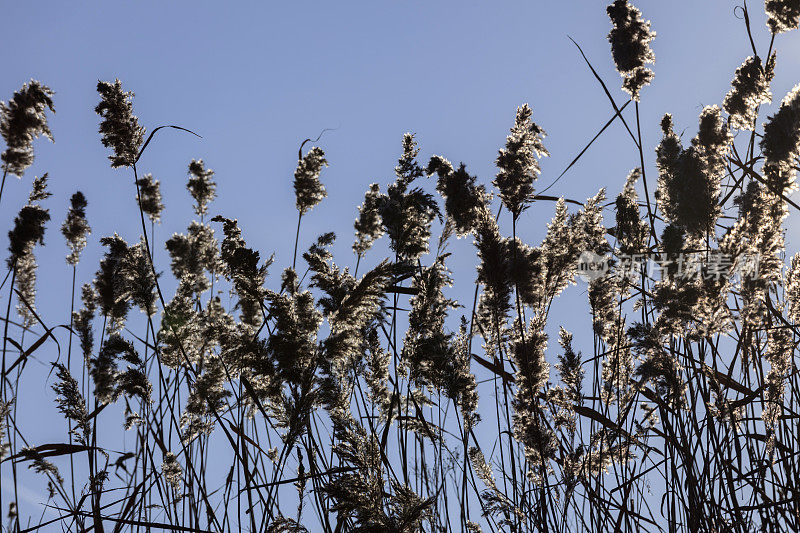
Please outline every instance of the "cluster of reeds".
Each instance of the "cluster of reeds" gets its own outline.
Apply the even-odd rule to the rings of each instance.
[[[289,268],[249,247],[236,220],[215,214],[216,176],[201,159],[189,162],[187,187],[198,219],[164,242],[177,288],[171,296],[161,291],[167,265],[154,264],[154,227],[164,215],[159,182],[136,166],[152,138],[134,115],[133,96],[119,81],[98,83],[101,143],[110,149],[110,166],[125,169],[136,186],[141,238],[130,244],[116,234],[99,239],[106,250],[93,279],[77,291],[75,270],[90,233],[84,193],[74,193],[61,231],[68,245],[73,294],[68,323],[36,313],[36,252],[49,221],[47,175],[34,179],[29,199],[12,222],[4,281],[0,445],[4,530],[357,532],[590,530],[795,531],[800,527],[800,382],[794,357],[800,333],[800,254],[786,264],[784,227],[800,159],[800,84],[761,122],[762,106],[770,103],[777,35],[798,27],[800,7],[794,0],[766,0],[770,48],[743,60],[721,105],[702,109],[697,134],[685,143],[669,114],[662,119],[656,169],[645,169],[639,110],[643,89],[654,80],[651,24],[626,0],[609,5],[611,54],[630,100],[620,107],[596,72],[618,121],[629,131],[641,161],[612,202],[603,189],[584,202],[536,194],[540,158],[548,155],[544,134],[527,103],[518,108],[490,186],[440,155],[421,162],[415,136],[404,135],[392,184],[370,184],[355,221],[354,255],[336,262],[330,250],[336,235],[323,234],[305,251],[296,249]],[[3,173],[21,176],[33,162],[33,139],[50,134],[46,111],[53,111],[52,90],[33,80],[0,107]],[[65,422],[62,443],[28,442],[15,395],[33,356],[53,362],[50,384]],[[591,332],[560,330],[557,345],[549,347],[546,328],[552,303],[578,277],[581,257],[607,257],[605,273],[587,281]],[[325,198],[326,153],[301,143],[294,179],[300,236],[303,217]],[[453,283],[446,243],[455,237],[474,241],[477,278],[458,281],[474,287],[474,300],[461,305],[446,295]],[[529,208],[547,209],[556,206],[544,240],[537,247],[518,239],[517,228]],[[48,491],[40,509],[21,503],[17,484],[29,468],[42,477]],[[129,435],[125,450],[103,442],[98,425],[118,427]],[[633,255],[667,265],[659,271],[625,263]],[[573,334],[593,341],[593,354],[583,354],[573,347]],[[759,261],[754,275],[736,275],[754,256]],[[391,256],[382,259],[372,244],[385,238]],[[632,102],[636,122],[622,112]],[[692,277],[681,267],[692,258]]]

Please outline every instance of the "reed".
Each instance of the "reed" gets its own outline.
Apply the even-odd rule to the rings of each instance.
[[[324,149],[300,145],[293,184],[298,212],[293,259],[266,257],[248,245],[238,221],[218,214],[212,202],[221,191],[202,158],[188,163],[187,191],[198,219],[163,242],[170,264],[155,264],[155,225],[166,215],[158,181],[136,167],[160,126],[148,135],[135,114],[133,96],[119,81],[98,83],[101,144],[110,149],[110,166],[125,169],[136,186],[141,235],[132,245],[116,234],[100,238],[106,252],[76,303],[77,268],[91,231],[83,192],[74,193],[62,228],[72,288],[68,322],[36,312],[36,291],[60,280],[37,280],[36,247],[42,245],[49,220],[47,174],[33,180],[28,201],[13,220],[1,296],[3,305],[2,379],[0,383],[0,473],[13,490],[0,492],[4,531],[264,531],[268,532],[565,531],[800,531],[800,378],[796,362],[800,315],[800,254],[787,261],[785,227],[800,161],[800,84],[772,108],[771,80],[780,63],[773,48],[778,34],[797,28],[800,10],[794,0],[766,0],[770,47],[743,60],[722,103],[701,109],[696,134],[686,143],[671,115],[663,117],[654,168],[646,169],[639,110],[646,86],[656,83],[651,25],[628,0],[616,0],[609,6],[611,55],[628,101],[622,108],[590,63],[615,113],[634,141],[641,166],[620,177],[621,192],[607,202],[612,183],[584,201],[537,194],[541,158],[548,155],[544,133],[528,103],[517,108],[505,145],[498,150],[496,178],[485,184],[441,154],[422,162],[414,134],[403,135],[393,183],[369,185],[354,223],[353,257],[333,257],[334,233],[321,234],[307,250],[298,249],[302,218],[326,197]],[[0,107],[3,173],[21,176],[33,161],[36,136],[52,138],[45,112],[54,109],[52,90],[33,80]],[[53,363],[49,383],[66,423],[60,443],[28,442],[16,397],[32,355]],[[582,277],[587,281],[589,332],[549,322],[552,303]],[[475,243],[475,279],[454,279],[448,243],[455,237]],[[524,242],[516,232],[528,209],[552,209],[554,214],[539,245]],[[34,474],[46,484],[48,500],[36,508],[19,497],[20,478]],[[108,423],[129,435],[125,450],[106,443]],[[462,304],[447,296],[454,284],[475,296]],[[591,354],[575,349],[576,339],[593,339]],[[560,326],[557,344],[547,337],[548,326]],[[742,6],[744,25],[752,40],[747,5]],[[389,257],[372,245],[385,238]]]

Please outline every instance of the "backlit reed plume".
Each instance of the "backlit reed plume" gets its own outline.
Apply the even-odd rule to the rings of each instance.
[[[7,260],[8,267],[14,271],[14,279],[16,287],[20,295],[20,300],[17,307],[18,312],[28,326],[33,323],[35,309],[37,264],[34,252],[34,248],[36,244],[44,245],[45,224],[50,220],[49,210],[41,207],[39,202],[49,197],[50,193],[46,190],[48,174],[42,176],[35,179],[26,205],[22,207],[14,221],[14,228],[8,233],[10,255]]]
[[[481,213],[476,229],[475,240],[479,261],[477,269],[477,279],[483,286],[479,304],[479,314],[490,320],[493,325],[486,332],[495,337],[490,345],[495,346],[500,342],[499,325],[504,324],[510,310],[510,300],[512,292],[512,287],[510,282],[508,248],[490,211],[486,208]]]
[[[800,252],[792,257],[790,266],[786,278],[786,297],[788,301],[788,315],[791,320],[796,323],[800,323]]]
[[[138,119],[133,113],[132,99],[135,93],[123,91],[121,83],[117,78],[113,83],[98,81],[97,90],[101,97],[101,102],[96,106],[95,111],[102,119],[99,130],[102,136],[101,141],[103,145],[112,149],[114,153],[109,156],[112,168],[131,166],[135,163],[142,145],[145,128],[139,125]]]
[[[186,234],[175,234],[166,241],[166,248],[172,260],[171,264],[172,272],[181,285],[191,293],[198,296],[209,289],[211,284],[208,274],[213,275],[221,270],[219,251],[219,244],[211,227],[195,221],[191,223]]]
[[[57,402],[58,408],[64,417],[75,423],[75,425],[71,430],[72,435],[76,438],[78,442],[88,446],[90,442],[90,425],[88,413],[85,405],[85,401],[80,391],[80,387],[76,379],[72,376],[67,368],[57,362],[54,366],[57,371],[56,376],[58,381],[51,387],[57,396]]]
[[[459,349],[455,336],[445,330],[445,322],[448,312],[456,306],[456,302],[444,296],[443,290],[452,284],[452,280],[444,262],[444,258],[440,257],[429,267],[425,268],[413,277],[412,288],[417,292],[411,299],[411,310],[409,314],[409,326],[403,344],[402,364],[407,368],[411,380],[417,385],[443,391],[454,400],[458,398],[460,391],[456,388],[447,386],[463,369],[457,368],[457,349]]]
[[[765,8],[767,15],[767,25],[773,34],[777,34],[789,31],[797,28],[800,23],[800,4],[795,0],[765,0]]]
[[[141,368],[143,364],[141,358],[131,342],[124,339],[117,333],[112,333],[105,341],[98,354],[89,361],[89,372],[95,384],[94,395],[101,403],[113,403],[122,395],[129,397],[136,397],[149,403],[152,390],[152,386]],[[127,363],[127,368],[123,371],[119,367],[119,363]]]
[[[720,110],[717,106],[706,106],[700,116],[698,134],[692,139],[690,147],[684,149],[680,139],[674,131],[671,114],[665,115],[661,123],[663,138],[657,149],[657,163],[659,171],[658,187],[656,196],[667,220],[685,229],[690,236],[701,237],[712,230],[720,213],[719,200],[721,179],[725,171],[725,164],[731,140],[731,136],[721,117]]]
[[[322,313],[316,309],[314,298],[310,291],[301,291],[296,288],[291,288],[285,293],[269,292],[268,296],[275,325],[273,331],[267,342],[267,349],[277,363],[278,371],[284,381],[300,386],[311,377],[316,369],[319,353],[317,346],[317,339],[319,328],[322,322]]]
[[[115,233],[113,237],[105,237],[100,240],[101,244],[108,248],[100,263],[100,267],[95,276],[94,285],[97,297],[97,304],[104,317],[109,318],[109,331],[117,331],[123,327],[130,307],[130,301],[126,288],[127,284],[122,269],[128,253],[129,245]]]
[[[61,232],[67,242],[70,252],[66,259],[67,263],[74,266],[78,263],[81,254],[87,243],[87,235],[91,233],[91,229],[87,220],[85,210],[87,206],[87,201],[82,192],[78,191],[72,195],[67,216],[61,228]]]
[[[198,160],[193,159],[189,165],[189,179],[187,183],[187,188],[195,202],[194,209],[198,216],[202,216],[207,214],[207,206],[216,196],[216,183],[213,179],[215,172],[211,169],[206,169],[202,159]]]
[[[507,136],[505,148],[500,150],[496,162],[499,171],[493,183],[498,189],[504,205],[511,212],[513,217],[517,218],[533,199],[534,193],[534,183],[540,173],[539,158],[550,155],[543,143],[543,139],[546,135],[543,129],[531,120],[532,111],[528,104],[524,104],[517,109],[514,125]]]
[[[770,86],[774,73],[776,54],[772,53],[766,64],[762,66],[762,59],[757,56],[748,57],[736,71],[731,90],[727,94],[724,101],[723,107],[729,115],[729,124],[733,128],[752,130],[757,116],[757,109],[759,105],[771,103],[772,96]]]
[[[365,194],[364,201],[359,208],[359,215],[354,224],[356,239],[353,245],[353,250],[360,258],[384,232],[381,224],[381,220],[379,210],[379,200],[381,196],[379,184],[373,183]]]
[[[514,341],[512,352],[514,361],[517,367],[516,378],[517,389],[514,396],[513,430],[515,438],[524,445],[525,455],[529,462],[530,474],[535,480],[539,480],[547,474],[548,462],[555,455],[557,445],[554,434],[546,422],[540,399],[541,390],[549,380],[550,366],[545,357],[547,342],[547,336],[544,330],[544,317],[535,315],[524,333],[524,339],[521,337]]]
[[[8,401],[0,400],[0,460],[4,460],[9,453],[11,447],[10,443],[6,439],[8,424],[8,417],[11,412],[12,406],[12,401]]]
[[[419,187],[408,188],[418,179],[425,176],[425,171],[417,162],[419,149],[413,134],[406,133],[403,138],[403,152],[395,169],[396,180],[378,200],[379,208],[383,226],[390,240],[390,248],[402,259],[415,260],[428,251],[431,232],[431,224],[435,218],[441,216],[435,198]]]
[[[623,190],[616,199],[616,226],[614,231],[621,253],[625,255],[640,254],[646,249],[649,230],[647,223],[641,219],[638,201],[638,195],[635,188],[635,184],[641,176],[641,168],[635,168],[629,175]]]
[[[558,355],[558,362],[555,366],[563,386],[558,386],[550,390],[550,397],[561,407],[560,416],[556,420],[556,425],[566,427],[571,436],[575,434],[577,418],[573,407],[582,403],[583,399],[583,379],[585,372],[581,364],[581,352],[575,352],[572,345],[573,335],[562,327],[559,331],[559,344],[564,352]],[[554,391],[564,391],[558,392],[554,395]]]
[[[224,408],[225,400],[231,394],[225,389],[226,377],[222,361],[217,357],[211,357],[206,363],[205,371],[195,380],[186,405],[185,412],[181,415],[180,423],[182,430],[182,439],[188,443],[198,436],[204,434],[210,434],[214,427],[215,421],[212,415]]]
[[[632,99],[638,102],[641,89],[653,81],[654,73],[644,65],[655,62],[655,56],[649,45],[656,35],[650,28],[650,22],[643,19],[640,11],[626,0],[617,0],[607,7],[607,12],[614,26],[608,36],[614,61],[618,70],[624,79],[623,90],[631,95]]]
[[[162,473],[166,481],[171,487],[176,495],[180,493],[183,476],[183,471],[174,453],[168,451],[164,456],[164,461],[162,465]]]
[[[769,363],[770,367],[765,379],[765,403],[762,413],[762,418],[765,423],[768,434],[767,452],[770,456],[775,445],[775,429],[778,418],[782,413],[783,399],[787,381],[790,375],[795,344],[791,330],[786,328],[773,328],[768,331],[765,359]]]
[[[784,194],[797,188],[794,182],[797,172],[797,167],[800,163],[800,84],[797,84],[784,98],[777,112],[768,118],[764,126],[764,135],[761,141],[761,146],[764,157],[763,172],[769,186],[775,194]]]
[[[45,112],[48,108],[53,113],[54,107],[52,97],[54,93],[50,88],[35,80],[31,80],[15,93],[9,102],[0,102],[0,130],[7,147],[0,157],[4,173],[10,173],[21,177],[34,160],[34,154],[32,144],[33,140],[40,136],[44,136],[53,141],[53,136],[49,128]]]
[[[465,165],[461,163],[458,169],[454,169],[451,163],[446,159],[440,156],[433,156],[428,164],[427,171],[429,175],[434,173],[438,175],[437,190],[445,200],[445,212],[454,221],[457,237],[463,237],[472,232],[475,228],[481,212],[488,200],[484,185],[476,185],[476,177],[468,174]]]
[[[147,215],[153,223],[160,222],[161,216],[164,206],[160,189],[160,181],[153,179],[152,173],[147,173],[136,181],[139,188],[141,200],[141,208],[145,215]]]
[[[238,306],[241,312],[241,320],[249,326],[258,327],[262,322],[262,315],[261,308],[266,295],[264,284],[269,266],[272,262],[272,256],[260,265],[260,253],[247,247],[236,221],[217,216],[212,220],[223,223],[224,239],[221,246],[222,272],[232,283],[239,299]]]
[[[358,280],[354,279],[345,268],[343,272],[332,260],[332,256],[326,247],[332,243],[332,235],[322,235],[303,257],[312,273],[311,286],[319,289],[326,295],[319,299],[319,306],[330,327],[330,333],[321,346],[325,352],[319,358],[320,380],[320,399],[330,411],[334,424],[340,424],[349,414],[349,400],[354,384],[351,376],[351,369],[359,365],[368,348],[365,339],[375,327],[374,322],[383,308],[385,290],[393,278],[395,268],[393,264],[384,260]],[[381,358],[372,344],[373,357]]]
[[[319,179],[322,168],[328,165],[324,152],[320,147],[312,147],[303,157],[299,159],[294,175],[294,186],[296,198],[296,206],[301,215],[306,213],[322,201],[327,196],[327,192],[324,186]]]
[[[129,247],[123,261],[119,266],[120,272],[125,284],[124,297],[129,298],[132,303],[148,316],[153,316],[156,312],[156,281],[150,267],[148,252],[142,238],[136,245]]]

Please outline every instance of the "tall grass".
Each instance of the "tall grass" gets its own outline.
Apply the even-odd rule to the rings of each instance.
[[[266,258],[248,245],[236,220],[216,213],[214,172],[201,159],[189,162],[187,187],[197,217],[184,232],[157,243],[154,228],[164,215],[159,182],[136,165],[162,125],[148,134],[134,113],[133,96],[119,81],[98,83],[100,134],[112,167],[124,168],[136,188],[140,239],[131,245],[116,234],[99,239],[106,249],[94,279],[78,287],[76,268],[91,231],[83,192],[74,193],[61,231],[68,244],[72,299],[61,318],[38,314],[35,294],[59,280],[37,280],[36,251],[50,219],[46,175],[33,181],[29,200],[13,221],[3,293],[2,382],[0,386],[0,502],[7,531],[415,531],[797,531],[800,527],[800,384],[795,358],[800,318],[800,255],[787,262],[783,220],[797,205],[789,198],[800,163],[800,85],[769,110],[777,36],[798,26],[800,8],[791,0],[766,1],[770,46],[743,61],[722,104],[702,109],[696,134],[687,142],[669,114],[662,118],[656,168],[646,169],[639,108],[647,86],[654,81],[651,25],[625,0],[609,5],[611,52],[629,100],[620,106],[588,60],[615,113],[610,122],[621,121],[634,142],[642,166],[631,171],[620,194],[610,202],[604,189],[585,201],[548,196],[536,189],[547,139],[527,103],[518,107],[491,184],[479,184],[466,168],[438,155],[423,163],[413,134],[403,136],[393,184],[371,184],[357,213],[352,257],[333,258],[334,233],[321,234],[307,250],[298,249],[304,216],[326,197],[324,149],[301,143],[293,182],[298,213],[292,267],[287,258]],[[0,107],[4,174],[21,176],[33,162],[33,139],[50,135],[46,112],[54,110],[53,91],[33,80]],[[52,362],[49,383],[65,422],[62,442],[41,444],[26,439],[16,396],[32,355]],[[561,330],[555,346],[545,334],[552,302],[582,275],[587,279],[592,332]],[[555,209],[544,240],[536,247],[517,238],[517,226],[532,206]],[[453,280],[448,241],[469,238],[477,251],[476,279]],[[46,483],[48,498],[38,508],[25,502],[18,489],[29,468]],[[445,295],[455,282],[475,295],[461,305]],[[124,450],[109,442],[106,427],[120,427],[128,436]],[[593,338],[593,354],[582,354],[573,348],[573,335]],[[169,266],[153,260],[162,245],[170,256]],[[585,271],[587,257],[601,261],[602,271]],[[742,5],[743,22],[753,44],[748,7]],[[386,239],[389,258],[372,248],[379,239]],[[144,320],[128,317],[137,308]]]

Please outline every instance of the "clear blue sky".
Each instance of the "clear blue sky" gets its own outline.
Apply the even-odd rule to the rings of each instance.
[[[352,266],[352,221],[368,184],[391,182],[403,132],[416,132],[423,162],[435,153],[462,162],[486,184],[494,177],[496,152],[503,144],[518,105],[529,101],[536,120],[547,132],[546,144],[553,156],[543,162],[539,189],[552,181],[613,113],[607,100],[567,35],[579,42],[620,105],[627,99],[610,57],[605,2],[528,0],[512,2],[213,2],[187,1],[3,2],[3,60],[0,69],[0,99],[7,100],[28,79],[35,78],[55,89],[56,115],[49,121],[57,142],[36,142],[36,162],[21,181],[9,178],[0,208],[2,236],[26,198],[33,175],[50,172],[53,197],[45,202],[52,215],[44,248],[39,250],[39,308],[52,324],[68,320],[69,289],[65,246],[58,231],[71,193],[80,188],[89,200],[88,216],[94,231],[78,271],[78,282],[91,281],[101,251],[98,238],[116,232],[133,242],[139,232],[130,171],[110,169],[98,133],[96,81],[120,78],[126,89],[136,91],[135,110],[143,125],[178,124],[198,132],[203,139],[168,130],[157,136],[138,166],[161,181],[166,207],[163,225],[156,229],[157,241],[186,228],[193,214],[184,188],[189,160],[202,157],[215,171],[220,193],[210,212],[238,219],[250,245],[278,258],[269,283],[275,287],[279,269],[290,264],[296,216],[291,180],[300,141],[333,127],[320,141],[331,165],[321,175],[330,197],[304,218],[303,243],[307,246],[317,234],[333,229],[339,236],[337,259]],[[735,2],[727,0],[636,1],[657,32],[655,83],[643,90],[642,123],[652,193],[655,184],[654,155],[660,117],[670,111],[686,140],[694,135],[701,106],[721,103],[737,66],[750,52],[744,25],[734,14]],[[629,171],[639,164],[636,149],[620,124],[616,122],[550,193],[583,200],[605,185],[611,198],[619,192]],[[555,308],[548,328],[555,332],[560,324],[575,332],[579,350],[592,352],[585,286],[573,287]],[[800,80],[800,32],[778,37],[777,75],[772,87],[777,102]],[[475,266],[469,241],[453,245],[467,256],[452,263],[458,281],[452,294],[469,305]],[[520,233],[537,244],[553,211],[552,203],[538,203],[523,216]],[[768,42],[761,1],[750,4],[757,47],[764,53]],[[51,442],[64,435],[62,426],[29,426],[34,441]],[[163,248],[156,256],[157,267],[168,271],[168,258]],[[57,420],[53,404],[46,400],[41,417]],[[42,399],[41,390],[24,393]]]

